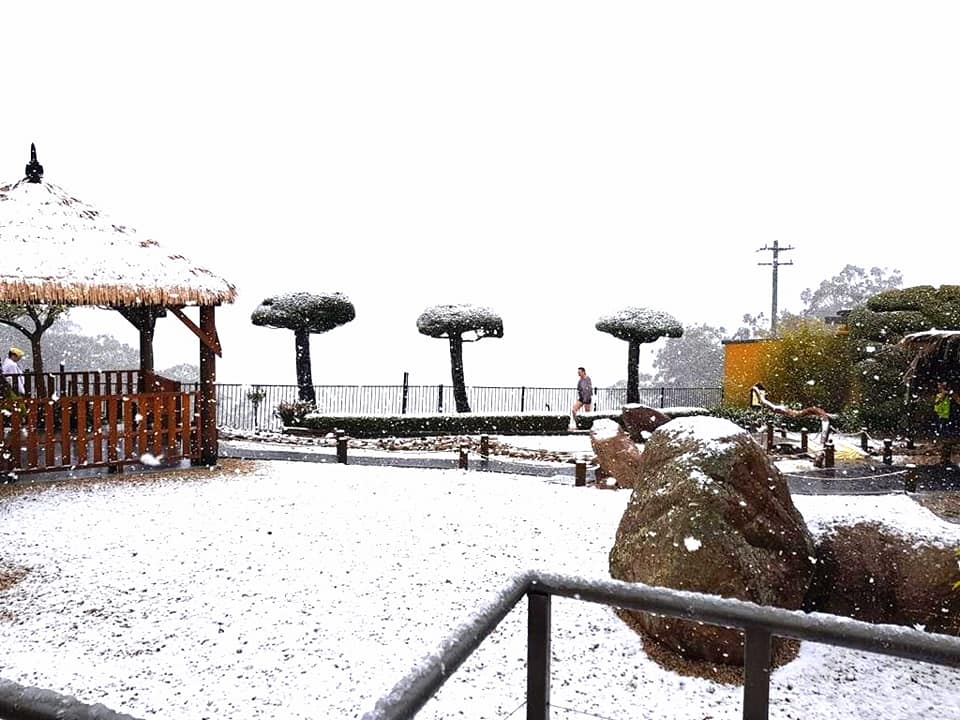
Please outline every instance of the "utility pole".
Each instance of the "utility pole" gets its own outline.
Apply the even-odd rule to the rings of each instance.
[[[766,251],[772,252],[772,262],[762,262],[757,265],[772,265],[772,294],[771,317],[771,334],[775,334],[777,321],[778,276],[778,267],[781,265],[793,265],[792,261],[783,262],[779,260],[779,253],[794,249],[792,246],[780,247],[777,240],[774,240],[772,246],[765,246],[757,250],[757,252]]]

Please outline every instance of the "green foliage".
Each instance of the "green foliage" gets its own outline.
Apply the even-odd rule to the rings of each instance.
[[[275,411],[286,427],[303,428],[322,435],[341,430],[351,437],[362,438],[391,437],[417,437],[427,435],[490,434],[512,434],[517,435],[565,433],[568,429],[570,415],[558,413],[505,415],[477,414],[394,415],[378,416],[354,415],[323,415],[312,412],[307,403],[280,403]]]
[[[928,428],[930,412],[921,386],[931,383],[931,378],[918,377],[915,383],[916,394],[908,396],[903,377],[914,355],[898,344],[905,334],[932,329],[960,329],[960,286],[948,285],[937,287],[925,285],[884,291],[872,297],[862,306],[853,310],[847,318],[851,353],[856,362],[853,373],[855,406],[863,425],[873,430],[915,435],[925,433]]]
[[[759,378],[774,401],[790,406],[803,407],[818,405],[832,412],[839,410],[851,395],[851,358],[845,337],[837,333],[836,328],[817,320],[804,320],[798,319],[780,328],[778,345],[771,351],[761,369]]]

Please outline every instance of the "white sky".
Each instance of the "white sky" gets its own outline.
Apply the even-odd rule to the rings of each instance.
[[[775,240],[795,248],[781,257],[779,307],[800,310],[799,293],[851,264],[903,270],[905,285],[957,282],[943,254],[959,237],[960,96],[952,90],[960,60],[960,8],[953,2],[657,3],[486,2],[296,3],[212,3],[30,2],[6,6],[0,35],[5,61],[0,180],[19,180],[34,141],[49,181],[227,278],[239,288],[238,301],[217,314],[224,355],[218,375],[223,382],[295,382],[292,333],[252,327],[249,314],[265,296],[284,291],[345,292],[356,304],[357,320],[312,341],[316,383],[399,383],[405,370],[418,385],[450,381],[446,344],[417,334],[415,319],[430,304],[473,301],[501,312],[506,335],[465,348],[467,384],[568,386],[584,364],[598,386],[625,378],[626,344],[594,330],[596,318],[634,304],[665,310],[687,325],[705,322],[734,330],[744,313],[770,312],[770,254],[756,251]],[[160,323],[157,366],[196,361],[196,344],[174,318]],[[133,330],[119,321],[106,326],[134,346]]]
[[[500,590],[513,575],[532,568],[590,578],[609,578],[608,554],[630,493],[572,487],[572,482],[444,469],[430,471],[350,465],[268,462],[252,476],[208,475],[194,480],[54,486],[5,501],[0,528],[5,563],[32,568],[26,578],[3,595],[3,609],[17,621],[0,621],[0,677],[58,691],[140,717],[229,717],[235,719],[358,717]],[[575,717],[565,707],[607,718],[738,719],[743,689],[664,671],[647,657],[637,636],[605,606],[559,599],[554,604],[551,697],[555,717]],[[898,720],[960,719],[960,671],[804,642],[798,659],[772,673],[771,717],[813,720],[894,718]],[[526,611],[522,603],[418,716],[424,719],[456,717],[463,708],[475,720],[502,720],[522,705],[525,685]],[[849,524],[868,518],[935,544],[957,545],[960,531],[903,495],[799,497],[793,499],[816,536],[837,521]]]

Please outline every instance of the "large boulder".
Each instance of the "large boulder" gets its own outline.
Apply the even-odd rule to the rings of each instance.
[[[659,410],[640,404],[629,404],[622,407],[621,421],[624,427],[634,442],[640,442],[645,440],[647,436],[659,427],[669,422],[671,418]]]
[[[621,520],[609,558],[611,576],[617,579],[744,600],[763,605],[801,609],[814,571],[814,544],[801,515],[793,504],[785,480],[759,444],[741,428],[727,420],[709,417],[688,417],[673,420],[652,432],[640,457],[635,485],[627,508]],[[743,661],[743,635],[737,630],[643,613],[632,613],[631,620],[647,635],[689,658],[739,666]]]
[[[619,424],[609,419],[599,419],[593,422],[591,430],[591,444],[597,461],[596,486],[602,488],[634,487],[639,469],[641,453],[631,436],[622,430]]]
[[[958,559],[952,547],[941,547],[928,540],[906,537],[877,523],[860,522],[852,525],[834,527],[820,539],[817,549],[817,573],[808,599],[812,609],[870,622],[922,626],[929,632],[960,635],[960,593],[952,587],[960,578]]]

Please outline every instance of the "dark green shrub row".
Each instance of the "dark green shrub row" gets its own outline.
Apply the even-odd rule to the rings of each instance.
[[[290,407],[301,402],[277,407],[277,413],[285,426],[300,428],[322,435],[339,430],[351,437],[360,438],[395,437],[415,437],[429,435],[492,434],[535,435],[568,432],[569,415],[557,413],[502,415],[474,414],[399,415],[374,416],[354,415],[325,415],[303,412],[303,408]]]

